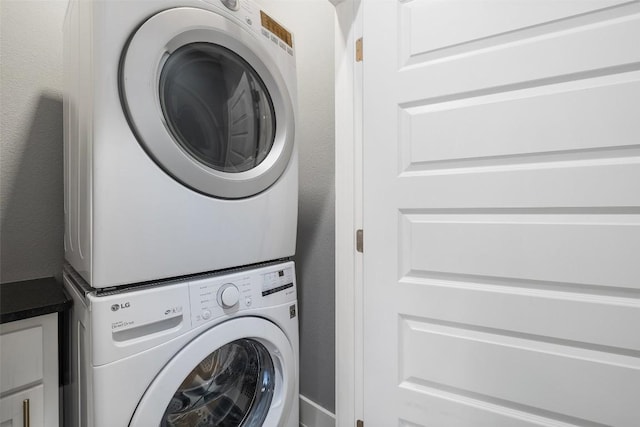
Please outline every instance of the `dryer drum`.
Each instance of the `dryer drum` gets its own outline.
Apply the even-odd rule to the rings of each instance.
[[[262,162],[270,152],[274,141],[275,129],[275,112],[267,89],[256,71],[236,53],[222,46],[200,42],[182,46],[170,55],[163,67],[160,79],[160,103],[169,129],[178,144],[204,165],[223,172],[234,173],[250,170]]]
[[[273,362],[266,347],[258,341],[250,339],[240,339],[227,344],[216,350],[200,362],[187,376],[174,394],[162,418],[161,427],[193,427],[216,426],[224,427],[259,426],[264,422],[270,407],[275,387],[275,370]]]

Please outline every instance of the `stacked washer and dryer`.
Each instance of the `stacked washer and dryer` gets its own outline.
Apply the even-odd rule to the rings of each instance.
[[[102,427],[137,426],[298,426],[298,334],[295,268],[291,259],[295,251],[297,220],[296,78],[294,37],[269,10],[268,0],[70,0],[65,23],[65,205],[65,286],[74,299],[70,335],[71,382],[66,398],[65,425]]]

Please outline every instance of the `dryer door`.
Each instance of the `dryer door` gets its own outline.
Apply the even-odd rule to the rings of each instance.
[[[201,193],[220,198],[245,198],[261,192],[273,184],[285,170],[292,154],[294,135],[294,116],[292,99],[282,75],[261,40],[234,21],[214,12],[193,8],[184,7],[166,10],[148,19],[133,35],[123,55],[120,74],[120,87],[123,105],[131,126],[144,149],[158,165],[179,182]]]
[[[215,327],[200,335],[181,350],[163,369],[149,387],[138,406],[130,424],[137,426],[188,427],[208,425],[226,427],[273,425],[281,425],[290,412],[292,403],[296,396],[296,362],[293,350],[285,334],[275,324],[260,318],[247,317],[231,320]]]

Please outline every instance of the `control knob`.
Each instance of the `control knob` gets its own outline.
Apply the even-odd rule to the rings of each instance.
[[[239,9],[239,0],[221,0],[224,6],[233,11],[235,11]]]
[[[233,283],[229,283],[224,285],[220,288],[218,292],[217,297],[218,304],[222,307],[227,309],[236,306],[238,303],[240,294],[238,289]]]

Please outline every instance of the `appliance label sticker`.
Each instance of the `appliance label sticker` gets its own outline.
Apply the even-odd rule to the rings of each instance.
[[[293,48],[293,43],[292,34],[283,27],[272,18],[263,11],[260,11],[261,18],[261,22],[262,26],[268,30],[278,38],[288,45],[289,47]]]

